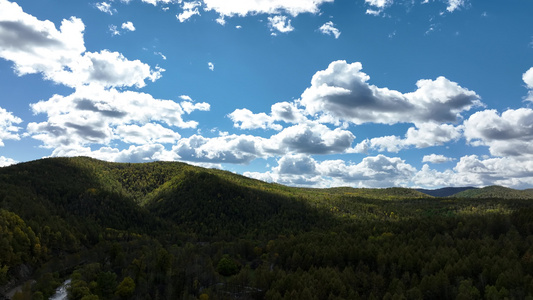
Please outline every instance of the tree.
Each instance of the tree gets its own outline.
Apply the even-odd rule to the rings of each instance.
[[[127,276],[129,277],[125,277],[123,281],[119,284],[115,293],[115,295],[116,295],[124,299],[126,299],[130,298],[133,294],[135,290],[135,283],[134,281],[131,277]]]
[[[115,273],[109,272],[102,272],[98,274],[97,282],[102,296],[107,297],[108,295],[112,295],[117,285],[116,280],[117,275]]]
[[[239,271],[239,265],[234,260],[229,257],[229,255],[224,255],[219,262],[217,266],[217,272],[222,275],[225,276],[229,276],[237,274]]]

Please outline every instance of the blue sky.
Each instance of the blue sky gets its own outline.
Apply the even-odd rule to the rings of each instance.
[[[405,187],[484,186],[496,184],[517,188],[533,188],[533,2],[526,0],[500,1],[447,0],[196,0],[108,0],[104,1],[0,0],[0,166],[52,156],[87,156],[117,162],[178,161],[224,169],[271,182],[301,186]]]

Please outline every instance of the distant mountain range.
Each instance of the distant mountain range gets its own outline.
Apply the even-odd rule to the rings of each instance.
[[[415,189],[418,191],[431,196],[438,197],[472,198],[489,198],[512,199],[533,199],[533,189],[519,190],[501,186],[488,186],[483,188],[467,187],[449,187],[438,189],[433,190],[425,189]]]
[[[418,191],[431,196],[438,197],[447,197],[469,190],[476,189],[478,188],[472,187],[444,187],[446,188],[434,189],[415,189]]]

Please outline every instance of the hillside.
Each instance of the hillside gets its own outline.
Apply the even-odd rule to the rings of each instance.
[[[522,299],[532,295],[533,269],[533,203],[519,191],[496,187],[481,189],[492,193],[467,194],[462,198],[435,198],[414,190],[401,188],[377,189],[334,188],[330,189],[297,188],[263,182],[220,170],[202,168],[176,162],[158,162],[138,164],[104,162],[88,158],[51,158],[0,168],[0,296],[12,287],[31,278],[37,283],[26,286],[17,298],[47,299],[65,279],[70,278],[69,298],[74,299],[401,299],[511,298]]]
[[[466,190],[453,195],[453,197],[460,198],[488,198],[511,199],[533,199],[533,192],[530,190],[517,190],[505,187],[499,186],[489,186],[483,188]]]
[[[458,193],[477,188],[471,187],[446,187],[444,188],[436,189],[432,190],[426,189],[415,189],[418,191],[431,196],[438,197],[447,197],[452,196]]]

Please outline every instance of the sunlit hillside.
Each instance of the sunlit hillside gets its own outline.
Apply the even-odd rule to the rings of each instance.
[[[65,280],[72,280],[67,290],[70,299],[483,299],[524,299],[533,296],[533,201],[521,196],[528,192],[494,187],[471,190],[446,198],[431,197],[414,190],[401,188],[375,189],[336,188],[330,189],[306,189],[266,183],[224,171],[202,168],[175,162],[157,162],[141,164],[111,163],[81,157],[77,158],[51,158],[0,168],[0,296],[17,288],[16,299],[48,299]]]

